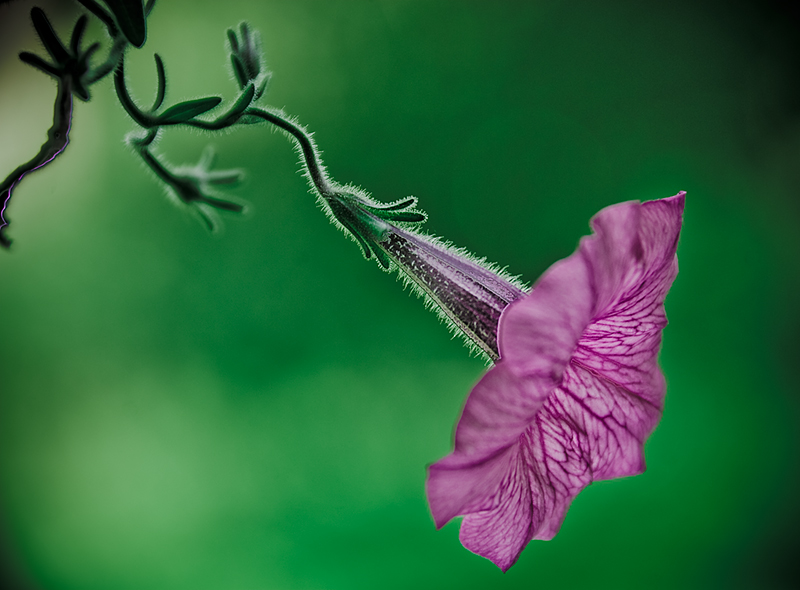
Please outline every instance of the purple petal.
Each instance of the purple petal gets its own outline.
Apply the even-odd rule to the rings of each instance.
[[[501,358],[515,374],[551,381],[551,388],[560,381],[563,372],[584,329],[591,319],[594,309],[592,296],[591,271],[583,256],[578,253],[558,262],[546,271],[528,296],[513,303],[506,308],[501,317],[498,338]]]
[[[538,515],[533,514],[535,507],[531,501],[531,491],[528,485],[525,461],[518,446],[512,446],[507,454],[507,462],[508,468],[499,487],[500,492],[493,507],[489,509],[473,512],[465,516],[460,531],[460,539],[466,548],[493,561],[502,571],[507,571],[515,562],[530,538],[531,521]]]
[[[426,484],[428,498],[437,528],[440,528],[457,515],[495,509],[501,502],[500,497],[503,488],[502,483],[510,469],[510,465],[518,458],[518,449],[516,445],[511,445],[495,455],[491,455],[480,461],[463,460],[464,456],[452,454],[431,466],[428,480]]]
[[[456,431],[454,452],[430,467],[427,485],[428,499],[438,528],[457,515],[465,515],[460,536],[465,547],[488,558],[505,571],[531,539],[550,539],[557,533],[570,502],[589,482],[641,473],[645,466],[641,446],[660,418],[666,383],[656,361],[665,320],[663,301],[677,272],[676,248],[682,220],[684,192],[674,197],[646,203],[625,203],[604,209],[591,221],[595,234],[583,239],[577,252],[549,268],[528,296],[510,305],[501,316],[498,341],[502,360],[484,376],[469,395]]]

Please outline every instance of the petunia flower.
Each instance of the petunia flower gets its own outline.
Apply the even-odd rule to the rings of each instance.
[[[497,336],[499,359],[470,392],[456,429],[454,452],[431,466],[427,483],[428,500],[437,528],[463,514],[459,539],[466,548],[493,561],[503,572],[512,566],[531,539],[550,539],[557,533],[572,499],[591,482],[639,474],[644,471],[643,444],[661,417],[666,383],[656,361],[665,322],[664,299],[677,273],[676,247],[681,227],[685,192],[672,197],[644,203],[628,202],[602,209],[592,220],[593,235],[583,238],[575,254],[553,265],[526,295],[507,305],[500,318]]]
[[[360,244],[366,258],[374,256],[384,270],[394,269],[473,349],[495,363],[469,394],[456,430],[454,452],[430,467],[426,493],[438,529],[457,516],[464,516],[460,536],[464,547],[493,561],[504,572],[513,565],[529,540],[554,538],[573,498],[591,482],[638,474],[644,471],[643,444],[660,419],[666,383],[656,361],[665,322],[664,299],[677,273],[676,247],[681,227],[685,193],[657,201],[621,203],[602,210],[591,221],[595,234],[584,238],[575,254],[553,265],[529,291],[507,273],[437,239],[418,232],[414,226],[425,219],[412,198],[381,206],[354,187],[334,186],[325,200],[332,218]]]
[[[357,242],[366,258],[374,258],[383,270],[395,271],[473,350],[496,363],[471,391],[456,429],[454,452],[430,467],[426,493],[437,528],[462,515],[461,540],[466,548],[489,559],[506,572],[531,539],[551,539],[558,531],[570,502],[584,487],[595,481],[638,474],[644,471],[643,444],[660,419],[666,383],[656,361],[665,322],[664,299],[677,273],[676,247],[681,227],[685,192],[659,201],[622,203],[602,210],[591,220],[595,234],[583,239],[574,255],[553,265],[530,291],[503,270],[417,229],[426,219],[413,196],[390,203],[378,203],[358,187],[332,182],[322,164],[313,137],[295,120],[276,109],[248,108],[244,115],[275,125],[296,141],[312,191],[332,222]]]

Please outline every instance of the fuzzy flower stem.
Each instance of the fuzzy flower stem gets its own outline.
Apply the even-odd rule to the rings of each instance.
[[[334,186],[325,171],[319,159],[319,152],[311,135],[301,126],[291,121],[281,111],[272,109],[248,108],[244,114],[259,118],[278,127],[295,139],[302,153],[309,180],[315,189],[322,197],[327,199],[331,197],[334,190]]]
[[[42,145],[38,153],[29,161],[15,169],[0,185],[0,246],[8,248],[12,242],[4,235],[3,231],[8,225],[8,221],[4,218],[5,211],[9,203],[13,189],[17,186],[24,176],[46,165],[56,158],[66,147],[69,142],[69,134],[73,109],[72,84],[69,77],[64,77],[59,80],[57,94],[54,105],[53,124],[48,131],[48,138]]]
[[[136,148],[141,157],[156,175],[164,182],[169,183],[174,182],[174,175],[170,173],[152,153],[148,150],[146,145],[141,145]]]

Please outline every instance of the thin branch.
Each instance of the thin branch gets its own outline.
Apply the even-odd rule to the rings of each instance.
[[[73,106],[71,83],[68,78],[59,80],[57,95],[54,104],[53,125],[48,131],[48,139],[41,147],[38,153],[31,160],[15,169],[0,185],[0,246],[7,248],[11,245],[10,239],[4,234],[4,230],[9,224],[5,217],[5,212],[9,204],[13,190],[27,174],[45,166],[56,158],[66,147],[69,142],[69,133],[71,125]]]

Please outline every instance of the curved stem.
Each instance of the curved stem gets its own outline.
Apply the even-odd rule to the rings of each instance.
[[[59,80],[57,94],[54,105],[53,124],[48,131],[48,139],[42,145],[38,153],[29,161],[15,169],[0,185],[0,246],[8,248],[12,242],[4,235],[3,231],[9,224],[4,215],[10,201],[13,189],[17,186],[24,176],[46,165],[63,152],[69,142],[69,134],[73,109],[72,86],[69,78],[63,78]]]
[[[290,120],[282,111],[270,109],[248,108],[244,113],[264,120],[278,127],[295,139],[302,153],[309,179],[317,191],[325,198],[331,198],[334,187],[327,174],[319,156],[319,152],[312,137],[305,128]]]
[[[145,162],[162,181],[168,184],[172,184],[175,180],[174,177],[160,161],[150,152],[146,145],[138,148],[137,151]]]
[[[120,59],[114,78],[115,88],[117,95],[121,105],[130,117],[140,126],[147,129],[157,126],[156,118],[149,114],[143,112],[138,108],[129,94],[125,83],[124,64],[124,60]]]

